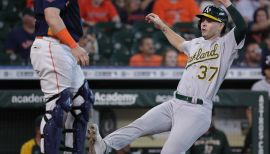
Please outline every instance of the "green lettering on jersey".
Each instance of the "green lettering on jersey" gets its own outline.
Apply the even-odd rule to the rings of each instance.
[[[217,44],[215,44],[212,50],[203,52],[204,50],[201,48],[191,56],[188,58],[188,62],[186,68],[187,68],[196,63],[202,62],[208,60],[217,59],[219,56],[219,50],[218,52],[219,45]]]

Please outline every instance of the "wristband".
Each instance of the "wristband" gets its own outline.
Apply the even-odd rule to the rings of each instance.
[[[63,43],[67,45],[72,49],[76,48],[78,46],[77,44],[68,31],[67,28],[63,28],[63,29],[58,32],[57,32],[55,36]]]

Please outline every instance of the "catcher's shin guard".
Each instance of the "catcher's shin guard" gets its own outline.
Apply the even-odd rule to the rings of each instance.
[[[68,112],[71,110],[72,106],[72,94],[69,88],[67,88],[60,93],[54,96],[47,100],[46,105],[46,112],[43,118],[41,125],[41,131],[42,135],[41,144],[41,151],[42,153],[51,154],[57,154],[59,151],[60,141],[62,134],[63,121],[64,117],[64,112]]]
[[[73,98],[73,103],[74,103],[71,111],[67,118],[66,122],[65,123],[65,128],[64,133],[66,133],[65,138],[65,146],[62,150],[67,152],[65,153],[72,152],[78,154],[83,154],[84,150],[85,141],[87,125],[89,119],[89,115],[90,109],[92,105],[94,102],[94,96],[91,90],[88,85],[87,81],[85,81],[76,94]]]

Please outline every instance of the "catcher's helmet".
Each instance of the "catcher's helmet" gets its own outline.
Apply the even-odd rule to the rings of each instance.
[[[262,74],[265,75],[264,70],[266,69],[270,69],[270,55],[268,55],[268,57],[267,55],[263,61],[262,68]]]
[[[226,24],[228,21],[228,16],[226,12],[222,8],[212,5],[210,5],[206,7],[205,8],[202,13],[203,14],[196,15],[197,17],[201,19],[202,17],[206,17],[209,18],[213,20],[221,23],[222,21],[226,26]]]

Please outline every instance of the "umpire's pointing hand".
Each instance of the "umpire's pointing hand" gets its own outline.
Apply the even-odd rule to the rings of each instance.
[[[74,48],[71,50],[73,55],[76,59],[78,64],[81,64],[79,65],[83,66],[89,65],[89,58],[87,53],[82,47],[78,46],[75,48]]]

